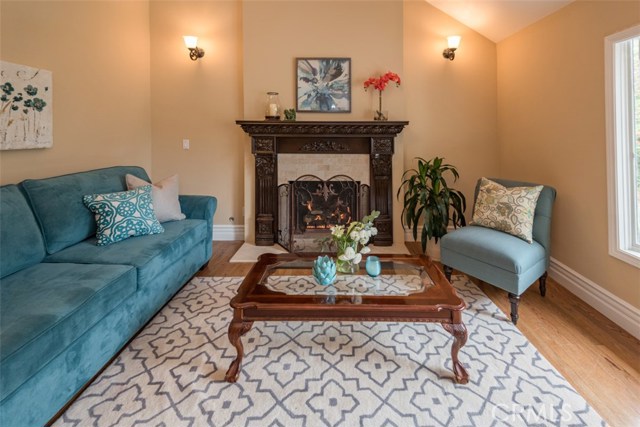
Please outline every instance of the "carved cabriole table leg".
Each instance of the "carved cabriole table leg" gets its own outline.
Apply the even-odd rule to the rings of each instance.
[[[236,310],[228,331],[229,340],[236,349],[237,353],[237,357],[231,364],[225,376],[225,380],[230,383],[234,383],[238,380],[241,365],[244,353],[241,337],[251,329],[253,322],[243,321],[241,311]]]
[[[462,364],[459,362],[458,355],[459,350],[465,345],[468,337],[468,333],[466,327],[461,323],[443,323],[442,325],[446,331],[453,335],[454,339],[451,352],[453,364],[453,369],[456,382],[463,384],[468,383],[468,374]]]

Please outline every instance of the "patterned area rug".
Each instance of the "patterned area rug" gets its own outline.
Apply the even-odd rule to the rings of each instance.
[[[117,359],[56,422],[54,426],[253,426],[257,427],[384,426],[590,426],[605,425],[601,418],[484,294],[464,276],[454,276],[454,285],[468,305],[464,318],[470,337],[459,356],[471,376],[467,385],[454,384],[450,355],[452,338],[439,324],[352,322],[257,322],[244,337],[245,356],[238,384],[224,383],[224,374],[236,353],[227,340],[227,329],[232,313],[228,303],[241,282],[240,278],[195,278],[169,303]]]

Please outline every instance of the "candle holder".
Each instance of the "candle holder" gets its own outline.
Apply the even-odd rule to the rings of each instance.
[[[374,277],[376,277],[380,275],[381,271],[381,264],[379,258],[376,256],[368,256],[365,263],[365,268],[369,276]]]
[[[266,106],[265,111],[265,120],[280,120],[281,114],[281,109],[279,99],[279,92],[267,92]]]

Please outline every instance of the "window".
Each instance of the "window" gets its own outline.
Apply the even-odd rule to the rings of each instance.
[[[627,30],[607,37],[605,41],[605,59],[607,127],[607,160],[609,215],[609,254],[640,268],[640,25]]]

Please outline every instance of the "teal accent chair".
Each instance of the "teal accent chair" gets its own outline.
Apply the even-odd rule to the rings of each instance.
[[[530,244],[519,238],[503,232],[479,226],[470,225],[446,234],[441,240],[441,261],[444,267],[446,277],[450,280],[453,269],[474,277],[508,292],[511,308],[511,319],[515,325],[518,320],[518,306],[521,295],[538,279],[540,292],[544,298],[546,291],[546,281],[550,255],[550,238],[552,209],[556,194],[556,189],[545,185],[538,199],[534,216],[533,233],[533,242]],[[539,184],[490,178],[506,187],[527,186],[535,186]],[[475,188],[474,205],[478,195],[480,180]]]

